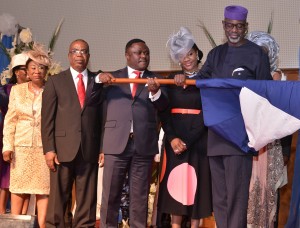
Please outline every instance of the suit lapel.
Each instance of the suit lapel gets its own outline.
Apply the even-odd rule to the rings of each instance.
[[[124,92],[126,94],[131,97],[132,96],[131,91],[130,85],[129,83],[127,84],[122,84],[118,85]],[[115,77],[122,78],[129,78],[128,69],[127,67],[126,67],[121,70],[120,71],[119,73],[115,75]],[[137,97],[141,94],[144,89],[147,89],[144,84],[138,84],[138,85],[135,97],[134,96],[133,102],[135,101]],[[142,78],[153,77],[148,70],[146,70],[143,75]]]
[[[89,70],[88,73],[88,79],[87,83],[86,94],[85,98],[89,97],[91,95],[93,87],[93,83],[91,82],[94,80],[94,76]],[[86,102],[86,98],[84,104],[85,107]]]
[[[82,111],[78,97],[78,92],[77,94],[76,86],[74,82],[74,80],[71,73],[70,68],[67,72],[67,79],[68,79],[67,81],[68,85],[67,83],[68,88],[72,89],[71,90],[71,94],[74,100],[78,101],[75,103],[79,104],[77,105],[79,110]]]
[[[94,83],[92,83],[94,80],[95,75],[91,72],[88,69],[88,78],[86,92],[85,98],[84,105],[82,109],[83,112],[86,106],[87,101],[87,97],[88,98],[90,97],[92,92],[93,86]]]
[[[61,85],[63,86],[70,89],[71,97],[72,95],[73,99],[77,99],[78,101],[78,105],[80,106],[79,100],[78,100],[78,96],[75,84],[74,85],[74,81],[70,70],[69,68],[65,73],[66,75],[65,84]]]
[[[129,83],[125,84],[120,84],[120,86],[124,92],[124,93],[129,95],[132,96],[131,94],[131,90],[130,85]],[[123,68],[117,76],[117,77],[122,78],[127,78],[125,77],[129,78],[128,69],[126,66],[125,68]]]
[[[73,98],[73,99],[77,101],[78,105],[78,107],[81,111],[82,112],[85,108],[86,103],[86,99],[90,94],[92,90],[92,83],[91,83],[93,79],[93,75],[88,70],[88,84],[87,86],[85,99],[83,108],[81,108],[80,103],[78,97],[78,95],[70,69],[69,68],[66,72],[66,76],[65,85],[63,85],[70,89],[71,95]]]

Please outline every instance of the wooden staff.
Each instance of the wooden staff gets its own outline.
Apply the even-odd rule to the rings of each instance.
[[[112,83],[115,84],[123,84],[132,83],[145,84],[147,83],[147,79],[141,78],[143,79],[139,79],[131,78],[133,79],[127,78],[114,78],[113,80],[112,78]],[[175,84],[174,81],[174,79],[157,79],[157,81],[161,84]],[[191,79],[187,79],[185,82],[185,85],[194,85],[196,84],[196,80]]]

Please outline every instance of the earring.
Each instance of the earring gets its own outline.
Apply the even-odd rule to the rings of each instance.
[[[181,66],[181,63],[179,61],[178,65]]]
[[[198,55],[197,58],[198,62],[200,60]]]

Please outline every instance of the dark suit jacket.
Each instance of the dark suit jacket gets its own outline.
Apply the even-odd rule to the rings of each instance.
[[[73,79],[69,68],[68,70],[61,72],[60,74],[48,77],[43,94],[42,107],[42,119],[41,123],[42,127],[42,140],[44,153],[48,152],[52,150],[56,151],[59,162],[68,162],[74,159],[81,145],[82,156],[86,162],[97,162],[100,150],[101,128],[101,120],[100,99],[102,88],[102,84],[98,84],[94,82],[95,74],[88,72],[88,82],[84,107],[81,109]]]
[[[133,125],[134,141],[137,153],[145,155],[153,155],[158,153],[158,116],[157,114],[158,110],[163,110],[167,105],[167,98],[163,92],[158,101],[152,102],[149,98],[149,92],[147,87],[143,84],[139,84],[137,89],[135,98],[133,100],[129,84],[115,84],[107,87],[106,86],[105,93],[104,111],[106,109],[104,127],[103,150],[104,154],[121,154],[125,149],[133,120]],[[127,67],[112,73],[115,78],[124,78],[128,77],[128,72]],[[153,77],[161,77],[147,70],[143,74],[142,78]]]
[[[0,87],[0,109],[3,113],[3,110],[6,110],[8,105],[8,100],[9,96],[6,92],[4,87],[1,84]]]
[[[4,117],[6,113],[8,105],[8,97],[9,97],[7,93],[6,92],[4,87],[0,85],[0,117],[0,146],[0,150],[2,150],[2,145],[3,129]]]

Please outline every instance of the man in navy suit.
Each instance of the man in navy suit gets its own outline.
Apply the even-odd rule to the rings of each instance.
[[[103,151],[105,155],[105,159],[103,179],[103,187],[101,211],[101,228],[112,227],[117,227],[118,210],[120,205],[122,188],[127,171],[129,176],[130,200],[130,206],[129,211],[131,228],[137,228],[146,227],[147,215],[147,203],[149,188],[149,176],[154,155],[158,153],[158,112],[166,108],[168,102],[166,96],[162,92],[156,79],[157,75],[147,69],[150,59],[150,54],[149,49],[143,40],[137,39],[133,39],[127,43],[125,50],[125,55],[128,66],[112,73],[113,76],[104,73],[100,75],[100,82],[109,84],[112,78],[135,78],[137,74],[142,78],[148,78],[147,86],[139,83],[133,95],[135,84],[116,84],[106,87],[106,93],[104,105],[106,111],[104,123]]]

